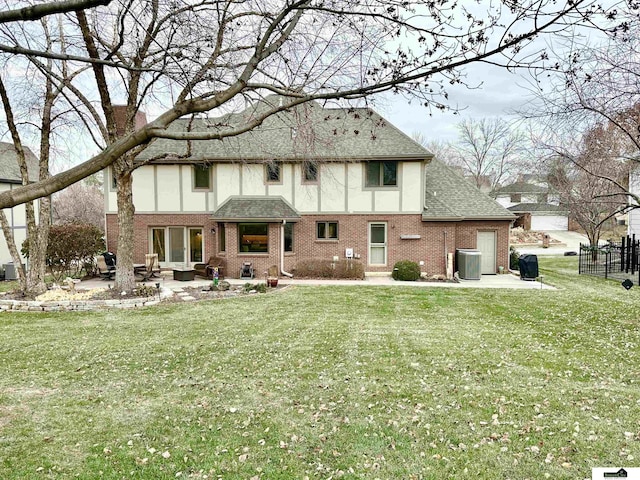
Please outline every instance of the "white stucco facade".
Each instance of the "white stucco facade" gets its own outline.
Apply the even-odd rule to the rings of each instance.
[[[213,212],[232,196],[260,196],[281,197],[302,214],[327,213],[343,214],[364,213],[422,213],[424,197],[424,161],[399,161],[397,169],[397,186],[369,188],[365,186],[365,162],[330,162],[318,164],[318,180],[311,182],[304,181],[301,163],[285,162],[281,163],[280,182],[267,182],[264,163],[213,163],[211,167],[210,189],[195,188],[194,167],[188,164],[176,165],[145,165],[135,170],[133,176],[133,200],[137,213],[200,213]],[[117,212],[116,189],[111,185],[105,185],[105,209],[107,213]]]

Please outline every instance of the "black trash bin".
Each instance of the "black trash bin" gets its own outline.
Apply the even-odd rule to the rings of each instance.
[[[536,255],[528,254],[519,256],[519,266],[520,276],[521,280],[535,280],[539,275],[538,264],[538,260]]]

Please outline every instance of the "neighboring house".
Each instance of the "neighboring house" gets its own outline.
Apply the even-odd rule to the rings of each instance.
[[[22,185],[22,180],[20,170],[17,161],[17,155],[13,143],[0,142],[0,191],[4,191],[11,190]],[[19,252],[23,242],[26,238],[27,234],[25,205],[23,204],[12,208],[4,209],[6,217],[13,234]],[[25,146],[25,154],[30,181],[35,181],[38,177],[39,166],[37,157]],[[0,236],[0,265],[4,269],[4,265],[12,261],[5,237],[2,233]]]
[[[636,235],[636,238],[640,239],[640,209],[637,202],[630,197],[629,198],[629,206],[635,207],[628,211],[627,217],[628,227],[628,235]],[[634,194],[640,196],[640,168],[634,168],[630,170],[629,179],[629,192]]]
[[[548,231],[568,230],[568,213],[565,208],[559,206],[559,196],[546,186],[523,181],[519,181],[494,190],[493,195],[497,202],[518,216],[514,226],[522,226],[525,230]]]
[[[398,260],[416,260],[427,275],[445,274],[447,254],[458,248],[478,248],[482,251],[483,273],[496,273],[498,266],[508,266],[509,228],[515,217],[444,164],[432,158],[432,154],[369,108],[331,109],[312,103],[268,118],[260,127],[241,135],[223,140],[180,141],[163,139],[153,142],[136,160],[142,165],[134,171],[135,237],[134,260],[141,263],[146,253],[157,253],[162,267],[191,265],[215,255],[225,259],[227,276],[238,277],[243,262],[251,262],[258,276],[275,264],[283,271],[295,273],[296,263],[309,258],[342,259],[351,257],[363,263],[367,272],[390,272]],[[229,121],[229,117],[176,121],[169,128],[174,131],[216,129],[256,113],[252,106]],[[105,186],[107,237],[109,250],[117,248],[116,186],[107,181]],[[279,101],[273,96],[264,101]]]

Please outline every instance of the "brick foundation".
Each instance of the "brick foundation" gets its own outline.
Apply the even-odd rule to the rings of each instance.
[[[367,272],[390,272],[396,262],[402,260],[423,261],[422,271],[428,276],[446,273],[445,252],[454,253],[456,248],[476,248],[477,231],[495,231],[497,238],[497,266],[509,266],[509,220],[503,221],[423,222],[420,215],[305,215],[294,225],[293,252],[285,253],[284,270],[292,273],[298,261],[309,258],[323,258],[330,259],[335,256],[345,259],[345,248],[351,248],[363,263]],[[215,254],[226,260],[225,274],[231,278],[238,278],[242,262],[252,262],[257,277],[262,278],[270,265],[280,265],[280,247],[281,225],[277,223],[269,224],[269,253],[238,253],[238,235],[237,224],[226,223],[226,252],[218,252],[218,224],[207,214],[135,214],[134,263],[144,263],[144,255],[149,252],[149,228],[169,226],[202,227],[204,239],[204,260]],[[368,266],[368,226],[370,222],[387,222],[387,264],[383,266]],[[338,222],[338,240],[316,240],[316,225],[317,221]],[[106,218],[107,236],[107,248],[117,253],[117,219],[115,214],[108,214]],[[401,239],[408,235],[420,235],[420,239]]]

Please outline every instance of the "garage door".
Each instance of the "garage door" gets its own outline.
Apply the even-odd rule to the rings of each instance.
[[[540,231],[568,231],[568,217],[566,216],[552,215],[548,216],[538,215],[532,215],[531,220],[531,230]]]
[[[477,248],[481,253],[481,274],[495,274],[497,269],[496,266],[496,232],[477,232]]]

